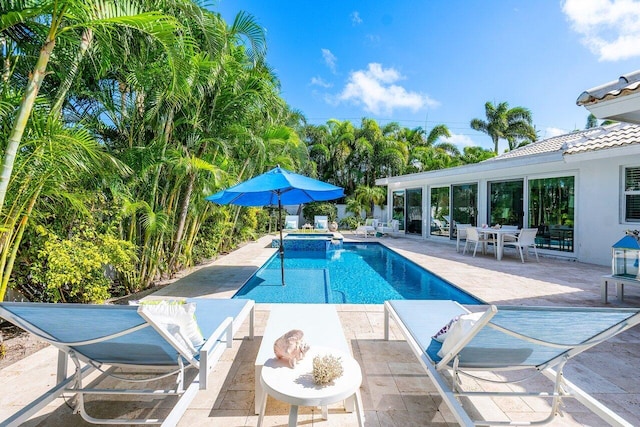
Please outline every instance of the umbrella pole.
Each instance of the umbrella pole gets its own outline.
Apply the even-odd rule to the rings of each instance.
[[[280,193],[278,191],[278,221],[280,240],[279,250],[281,262],[281,274],[282,286],[285,286],[284,265],[284,245],[282,229],[282,225],[281,216],[282,206],[280,197]]]

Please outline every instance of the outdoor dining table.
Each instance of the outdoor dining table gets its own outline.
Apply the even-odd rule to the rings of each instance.
[[[508,234],[512,235],[516,235],[521,231],[518,229],[508,229],[488,227],[476,227],[479,233],[495,235],[496,247],[496,256],[497,260],[501,260],[503,255],[504,241],[504,235]]]

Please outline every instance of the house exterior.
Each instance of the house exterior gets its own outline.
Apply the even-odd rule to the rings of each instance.
[[[539,252],[548,256],[564,257],[589,263],[611,265],[611,246],[624,235],[625,230],[640,228],[640,125],[628,123],[617,123],[612,125],[589,129],[542,140],[479,163],[441,170],[377,179],[376,185],[386,185],[388,189],[388,220],[399,219],[405,233],[419,235],[426,239],[455,239],[455,224],[468,223],[475,225],[514,225],[520,228],[539,228],[536,240]]]

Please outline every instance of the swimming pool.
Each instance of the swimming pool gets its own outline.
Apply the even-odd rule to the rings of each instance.
[[[404,257],[377,243],[343,243],[342,249],[325,251],[285,250],[285,277],[286,287],[281,285],[280,259],[277,252],[262,266],[232,298],[250,298],[260,303],[319,303],[382,304],[385,300],[396,299],[439,299],[454,300],[464,304],[481,304],[481,301]]]

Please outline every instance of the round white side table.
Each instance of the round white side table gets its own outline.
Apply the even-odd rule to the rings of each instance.
[[[355,398],[355,407],[359,427],[364,425],[362,405],[359,390],[362,380],[362,374],[359,364],[351,355],[329,348],[312,346],[303,359],[292,369],[286,363],[275,358],[269,359],[262,368],[260,380],[264,391],[258,423],[258,427],[262,426],[268,394],[276,399],[290,404],[289,427],[297,426],[298,406],[321,406],[323,411],[323,419],[327,419],[327,411],[326,406],[351,397]],[[320,386],[313,381],[313,359],[315,355],[327,355],[340,356],[344,374],[330,385]]]

